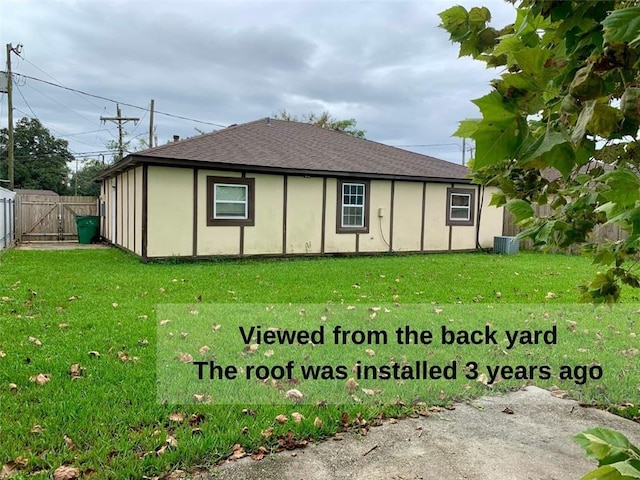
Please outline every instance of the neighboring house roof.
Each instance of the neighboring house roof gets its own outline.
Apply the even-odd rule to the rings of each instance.
[[[15,193],[17,194],[24,195],[32,195],[53,196],[59,196],[59,194],[51,190],[26,189],[15,189]]]
[[[242,171],[274,173],[292,173],[312,175],[330,175],[359,176],[375,178],[420,179],[469,183],[467,167],[424,155],[407,151],[372,141],[353,137],[343,133],[322,128],[312,124],[286,121],[265,118],[260,120],[233,126],[211,133],[171,143],[129,155],[120,162],[100,174],[99,178],[105,178],[134,165],[143,163],[173,166],[196,166],[200,168],[232,168]]]

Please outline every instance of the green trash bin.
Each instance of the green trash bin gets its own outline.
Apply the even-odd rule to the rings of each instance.
[[[80,244],[90,244],[93,240],[99,237],[100,216],[77,216],[75,217],[78,235],[78,240]]]

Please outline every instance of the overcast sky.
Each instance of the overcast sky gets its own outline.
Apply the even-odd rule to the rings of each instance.
[[[212,0],[0,0],[0,37],[2,45],[22,43],[22,58],[12,55],[13,72],[121,102],[123,116],[140,118],[138,125],[126,124],[130,137],[148,138],[149,113],[125,104],[149,108],[150,99],[155,99],[155,110],[209,123],[202,123],[156,114],[155,121],[158,144],[164,144],[175,134],[185,138],[233,124],[260,119],[283,109],[297,115],[326,110],[339,119],[354,118],[369,139],[456,162],[461,162],[461,140],[451,136],[461,119],[478,116],[477,108],[469,101],[490,92],[489,81],[500,73],[468,58],[457,59],[457,47],[449,42],[447,33],[439,27],[439,12],[453,5],[488,6],[493,13],[493,25],[499,28],[514,20],[514,6],[501,0],[340,1],[290,0],[286,1]],[[118,137],[116,123],[101,124],[100,116],[116,116],[116,103],[68,91],[33,79],[18,77],[14,91],[14,119],[37,116],[54,136],[68,139],[71,151],[82,156],[105,151],[105,143]],[[7,125],[7,96],[1,93],[0,128]]]

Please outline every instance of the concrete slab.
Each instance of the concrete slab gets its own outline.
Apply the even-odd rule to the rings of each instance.
[[[248,458],[226,463],[208,472],[197,475],[193,480],[317,480],[336,479],[365,480],[546,480],[577,479],[597,466],[570,437],[588,428],[605,427],[619,431],[640,446],[640,424],[596,409],[580,407],[577,402],[555,398],[546,390],[534,386],[502,396],[489,396],[428,417],[401,420],[394,424],[386,422],[380,427],[372,428],[367,436],[345,435],[342,441],[331,440],[291,452],[282,452],[257,461]],[[504,413],[505,406],[510,408],[512,414]]]
[[[84,244],[80,244],[76,241],[45,241],[41,242],[21,242],[16,245],[15,248],[21,250],[43,250],[47,251],[60,250],[83,249],[103,249],[110,248],[110,246],[102,243]]]

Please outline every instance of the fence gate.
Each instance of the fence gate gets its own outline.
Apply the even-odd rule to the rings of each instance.
[[[97,197],[74,196],[30,195],[17,194],[16,199],[16,232],[18,241],[54,241],[77,240],[77,230],[75,220],[76,215],[97,215]]]

